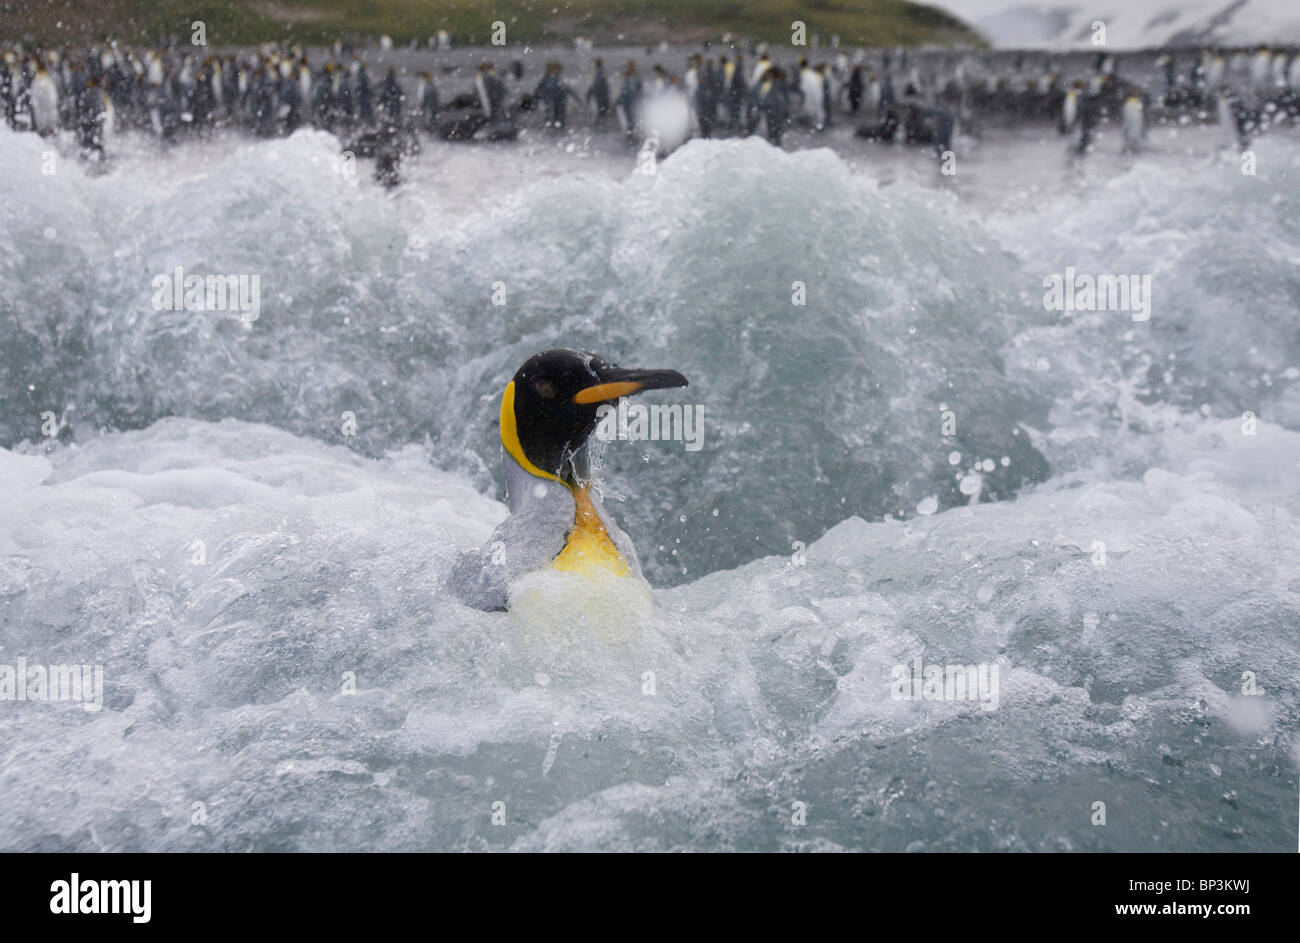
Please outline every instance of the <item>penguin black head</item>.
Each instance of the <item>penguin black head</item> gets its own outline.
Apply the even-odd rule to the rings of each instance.
[[[689,381],[675,370],[620,368],[589,352],[570,349],[553,349],[535,355],[519,368],[501,400],[500,431],[503,447],[525,470],[536,476],[576,484],[577,472],[573,459],[596,427],[599,406],[616,402],[619,398],[642,391],[687,386]]]

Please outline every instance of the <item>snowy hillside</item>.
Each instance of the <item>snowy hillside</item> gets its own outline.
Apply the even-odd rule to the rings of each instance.
[[[999,47],[1087,48],[1092,45],[1092,22],[1100,20],[1106,25],[1106,46],[1113,48],[1139,48],[1166,45],[1197,45],[1207,42],[1230,44],[1300,44],[1300,5],[1292,0],[1085,0],[1081,2],[1034,3],[1023,0],[936,0],[936,5],[960,17]]]

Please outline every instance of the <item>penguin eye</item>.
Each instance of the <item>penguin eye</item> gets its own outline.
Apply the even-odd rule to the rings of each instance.
[[[537,380],[534,385],[535,389],[540,396],[546,399],[554,399],[556,395],[556,391],[554,386],[550,381],[544,380]]]

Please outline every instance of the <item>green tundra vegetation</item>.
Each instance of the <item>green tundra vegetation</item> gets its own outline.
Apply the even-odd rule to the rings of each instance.
[[[243,45],[275,40],[293,40],[308,45],[327,44],[342,36],[363,42],[385,34],[401,45],[415,39],[422,43],[440,29],[449,31],[455,45],[487,45],[495,21],[505,22],[507,43],[568,44],[581,35],[599,44],[715,41],[727,37],[789,44],[794,21],[805,23],[810,46],[816,36],[824,46],[836,34],[843,44],[871,46],[985,44],[981,37],[948,13],[931,6],[899,0],[720,0],[702,3],[698,0],[399,0],[0,0],[0,40],[24,39],[47,44],[115,38],[128,43],[155,43],[173,36],[186,42],[192,21],[203,20],[211,46]]]

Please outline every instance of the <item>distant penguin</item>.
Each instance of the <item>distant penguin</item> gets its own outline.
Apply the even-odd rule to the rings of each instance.
[[[861,106],[865,90],[865,81],[861,64],[855,64],[852,69],[847,81],[847,91],[849,103],[850,113],[854,115],[858,113]]]
[[[356,97],[358,120],[365,126],[371,125],[374,121],[374,90],[368,64],[353,62],[354,85]]]
[[[478,103],[484,111],[484,118],[494,118],[493,101],[487,87],[487,80],[495,75],[495,69],[485,61],[482,65],[478,66],[478,74],[474,76],[474,91],[478,92]]]
[[[1173,58],[1170,54],[1164,53],[1159,56],[1156,61],[1156,65],[1162,70],[1165,84],[1165,93],[1167,94],[1172,91],[1176,83],[1176,72]]]
[[[1058,130],[1063,135],[1072,133],[1077,126],[1080,109],[1080,90],[1076,85],[1067,90],[1063,102]]]
[[[1252,135],[1260,129],[1260,112],[1247,107],[1230,87],[1226,87],[1217,95],[1216,108],[1216,116],[1224,138],[1225,146],[1235,146],[1242,149],[1250,148]]]
[[[224,107],[225,85],[222,62],[219,57],[213,57],[210,63],[210,84],[215,108],[219,110]]]
[[[652,95],[658,95],[664,92],[671,84],[668,76],[662,65],[656,64],[653,68],[653,77],[650,88]]]
[[[1216,90],[1220,88],[1224,82],[1226,75],[1226,63],[1223,55],[1219,54],[1213,56],[1210,60],[1207,71],[1206,79],[1209,90]]]
[[[546,64],[544,76],[537,86],[533,97],[535,101],[545,106],[548,127],[561,129],[567,126],[567,102],[570,97],[581,102],[577,95],[562,79],[562,65],[556,61]]]
[[[1216,98],[1216,118],[1226,145],[1235,144],[1238,137],[1233,107],[1229,95],[1220,93]]]
[[[59,93],[55,81],[43,65],[38,65],[30,89],[30,105],[33,130],[43,136],[51,134],[57,129],[59,122]]]
[[[1251,60],[1250,67],[1250,76],[1251,84],[1256,94],[1263,95],[1271,89],[1271,77],[1272,53],[1265,47],[1261,46]]]
[[[1124,100],[1121,111],[1124,140],[1123,149],[1125,153],[1136,154],[1142,149],[1145,131],[1144,107],[1141,97],[1135,92],[1130,92]]]
[[[326,129],[330,127],[334,105],[333,98],[334,90],[333,65],[327,63],[314,87],[311,102],[311,111],[313,123],[317,128]]]
[[[742,57],[738,55],[734,63],[723,57],[722,79],[726,104],[727,120],[730,128],[741,130],[741,116],[748,94],[748,89],[745,83]]]
[[[821,83],[823,126],[829,126],[832,122],[832,113],[833,103],[839,95],[840,87],[830,68],[824,64],[819,64],[815,69]]]
[[[402,114],[405,101],[405,95],[397,78],[395,67],[390,66],[379,86],[378,103],[382,122],[386,127],[400,129],[402,122]]]
[[[148,56],[147,79],[148,83],[161,85],[164,80],[164,72],[161,58],[156,51],[151,51]]]
[[[169,138],[174,132],[176,123],[173,119],[174,113],[161,87],[151,83],[146,91],[146,108],[149,119],[149,126],[155,135],[164,139]]]
[[[116,110],[111,97],[104,89],[98,88],[98,92],[102,109],[101,131],[100,135],[101,153],[105,154],[110,151],[115,142],[117,126],[117,119]]]
[[[418,73],[418,83],[416,96],[422,123],[427,130],[432,131],[436,130],[439,107],[439,95],[431,73],[424,71]]]
[[[611,100],[609,83],[604,67],[603,60],[597,58],[594,63],[594,71],[593,78],[585,97],[585,102],[595,107],[595,126],[602,129],[609,115]]]
[[[908,78],[904,90],[904,97],[920,97],[923,93],[923,83],[921,78],[919,69],[913,65],[908,74]]]
[[[311,69],[307,59],[304,57],[301,61],[297,73],[297,78],[299,89],[299,97],[301,102],[305,104],[312,102],[312,86],[313,82]]]
[[[13,52],[5,51],[0,62],[0,105],[3,109],[5,123],[11,128],[15,126],[16,112],[16,104],[19,69],[17,62],[17,58]]]
[[[640,116],[640,107],[643,94],[643,87],[634,62],[629,60],[624,71],[622,86],[615,103],[615,112],[621,128],[626,135],[632,135],[638,127]]]
[[[880,107],[882,110],[890,108],[896,101],[892,76],[887,69],[882,75],[881,84],[881,92]]]
[[[590,490],[587,442],[597,425],[602,405],[614,406],[621,397],[648,390],[687,386],[686,378],[674,370],[622,369],[586,351],[559,349],[536,354],[518,369],[501,398],[500,423],[510,516],[495,530],[481,549],[461,556],[449,576],[448,589],[467,606],[496,612],[510,608],[512,583],[533,572],[549,568],[586,576],[597,593],[602,580],[643,579],[632,542],[605,512],[598,496]]]
[[[103,140],[103,131],[105,115],[104,108],[105,97],[101,93],[96,79],[90,78],[79,93],[77,103],[77,127],[80,152],[83,159],[100,162],[104,159]]]
[[[181,115],[182,122],[188,124],[194,122],[193,107],[193,99],[195,87],[195,81],[192,57],[186,55],[183,59],[180,71],[174,78],[173,86]]]
[[[717,120],[718,106],[721,96],[721,87],[719,75],[711,59],[703,63],[703,69],[693,103],[697,126],[701,136],[706,138],[711,137]]]
[[[787,77],[783,69],[776,68],[769,70],[760,89],[760,108],[765,135],[769,143],[777,147],[781,146],[783,136],[790,122],[790,107]]]
[[[799,90],[802,97],[802,115],[810,121],[815,129],[820,130],[825,124],[824,84],[822,76],[808,65],[807,60],[801,60],[799,76]]]
[[[1280,87],[1286,85],[1286,78],[1288,59],[1284,51],[1278,50],[1272,55],[1271,70],[1271,82],[1274,87]]]
[[[1075,152],[1081,155],[1086,154],[1092,145],[1094,131],[1102,119],[1103,101],[1099,94],[1081,94],[1079,101],[1078,137],[1074,147]]]

